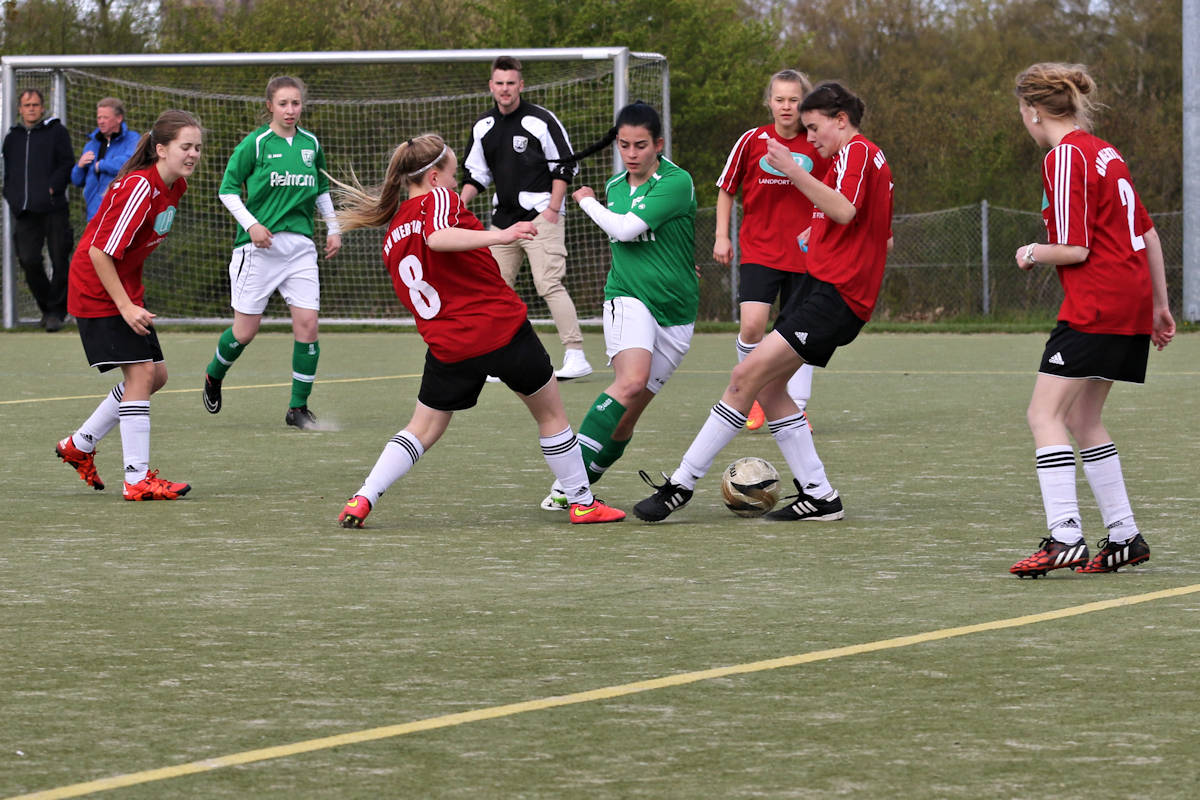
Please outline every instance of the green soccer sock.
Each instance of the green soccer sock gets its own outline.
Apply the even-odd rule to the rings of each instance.
[[[613,442],[612,435],[626,410],[623,405],[605,393],[601,393],[592,405],[580,426],[578,437],[582,450],[589,481],[593,483],[599,480],[604,471],[619,458],[628,442]]]
[[[246,345],[240,344],[233,335],[232,326],[223,332],[219,338],[218,344],[213,358],[206,369],[208,375],[217,380],[223,380],[233,363],[242,353]]]
[[[320,353],[319,342],[304,343],[296,341],[294,345],[292,361],[292,389],[289,407],[296,408],[306,406],[313,387]]]

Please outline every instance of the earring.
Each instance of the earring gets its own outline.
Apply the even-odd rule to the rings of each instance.
[[[1040,122],[1040,117],[1035,113],[1031,121],[1035,124],[1039,124]]]

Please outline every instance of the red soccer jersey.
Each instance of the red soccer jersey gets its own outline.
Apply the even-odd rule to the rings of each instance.
[[[887,245],[892,229],[893,191],[892,176],[884,155],[878,147],[860,134],[856,134],[835,156],[832,167],[825,176],[825,182],[846,197],[856,207],[856,215],[848,224],[842,225],[832,222],[818,209],[813,213],[808,256],[809,271],[814,277],[834,285],[853,312],[864,321],[869,320],[875,306],[882,281],[887,254]]]
[[[733,196],[741,189],[743,216],[739,231],[740,261],[792,272],[805,272],[807,259],[797,244],[797,236],[811,225],[813,205],[787,178],[766,163],[767,141],[774,138],[790,149],[794,160],[817,178],[824,179],[830,164],[807,140],[806,133],[793,138],[779,137],[773,124],[746,131],[734,145],[716,185]]]
[[[527,318],[527,307],[501,277],[497,263],[487,247],[457,252],[437,252],[428,247],[427,236],[439,230],[452,227],[483,231],[483,226],[456,193],[444,188],[435,188],[431,192],[405,201],[391,220],[383,245],[383,257],[399,299],[413,314],[418,330],[434,356],[443,362],[452,363],[488,353],[507,344]]]
[[[112,182],[105,194],[99,210],[88,223],[71,262],[68,283],[68,312],[76,317],[93,318],[119,315],[119,310],[99,279],[89,253],[91,247],[96,247],[112,257],[120,280],[132,302],[144,306],[143,265],[145,260],[170,232],[176,214],[179,200],[188,187],[182,176],[169,188],[163,183],[156,166],[151,165]]]
[[[1045,198],[1043,213],[1049,243],[1088,247],[1089,255],[1082,263],[1057,267],[1065,296],[1057,318],[1080,332],[1130,335],[1152,333],[1153,298],[1144,234],[1154,226],[1134,189],[1128,168],[1119,152],[1109,143],[1079,129],[1068,134],[1046,156],[1042,167]]]

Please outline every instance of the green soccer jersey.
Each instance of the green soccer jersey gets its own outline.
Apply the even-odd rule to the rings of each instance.
[[[697,317],[699,298],[699,282],[695,267],[695,237],[694,226],[697,204],[691,175],[664,157],[650,179],[636,187],[630,188],[627,171],[614,176],[606,186],[607,208],[620,216],[631,212],[649,224],[649,230],[629,242],[610,240],[612,264],[605,287],[605,300],[621,296],[634,297],[644,303],[660,325],[669,326],[693,323]]]
[[[329,191],[329,182],[325,174],[325,155],[314,134],[298,126],[291,141],[274,133],[268,125],[264,125],[237,145],[228,164],[219,190],[220,194],[242,194],[244,187],[246,208],[272,233],[289,232],[312,237],[314,233],[314,217],[315,201],[318,196]],[[251,242],[247,231],[239,226],[235,247]]]

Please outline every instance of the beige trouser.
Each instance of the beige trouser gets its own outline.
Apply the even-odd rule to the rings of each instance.
[[[502,277],[511,286],[515,285],[516,276],[524,260],[527,256],[536,291],[546,303],[563,345],[568,348],[582,348],[582,338],[575,307],[563,284],[566,270],[566,249],[563,223],[550,223],[539,215],[534,221],[538,232],[533,240],[518,240],[509,244],[493,245],[490,249],[499,266]]]

